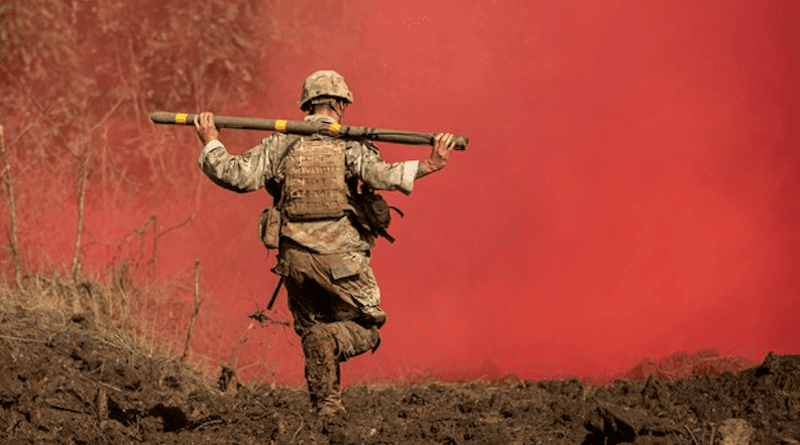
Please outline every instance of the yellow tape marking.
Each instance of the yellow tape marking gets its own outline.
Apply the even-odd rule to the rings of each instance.
[[[186,123],[187,117],[188,115],[185,113],[179,113],[175,115],[175,122],[178,123]]]
[[[338,133],[341,127],[341,125],[339,124],[330,124],[329,130],[334,133]]]
[[[286,120],[276,120],[275,125],[275,130],[278,131],[282,131],[286,130],[287,122]]]

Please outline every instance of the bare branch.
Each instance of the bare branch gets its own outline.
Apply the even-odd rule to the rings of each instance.
[[[185,360],[188,355],[190,342],[193,330],[199,311],[200,302],[199,297],[199,269],[200,261],[198,257],[195,263],[194,286],[194,310],[191,318],[183,353],[180,360]]]
[[[96,129],[103,125],[108,118],[110,118],[122,102],[124,102],[125,98],[121,98],[112,106],[108,113],[107,113],[101,118],[97,124],[89,129],[89,133],[93,133]]]
[[[19,133],[9,144],[9,146],[14,146],[14,144],[18,142],[24,135],[26,133],[32,128],[41,120],[43,119],[44,115],[43,113],[40,113],[38,117],[23,128]]]
[[[193,211],[185,221],[159,232],[155,213],[151,215],[153,222],[153,235],[152,258],[153,280],[155,283],[156,277],[157,255],[157,242],[162,236],[170,232],[187,224],[195,219],[196,215]]]
[[[88,185],[88,163],[91,152],[85,154],[80,170],[81,179],[80,180],[80,189],[78,203],[78,217],[75,242],[71,272],[71,276],[73,280],[77,279],[79,272],[80,265],[79,260],[80,245],[83,227],[84,213],[84,207],[86,189]]]
[[[11,177],[11,167],[6,152],[4,138],[4,127],[0,124],[0,153],[2,156],[4,164],[4,177],[9,198],[9,209],[11,225],[11,245],[12,255],[15,267],[15,281],[18,288],[21,287],[21,270],[19,256],[19,250],[16,220],[16,206],[14,196],[13,181]]]

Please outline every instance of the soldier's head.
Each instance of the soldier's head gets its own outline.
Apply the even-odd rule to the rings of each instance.
[[[352,92],[349,89],[343,77],[337,72],[330,70],[321,70],[313,73],[306,78],[303,84],[302,92],[299,104],[301,110],[310,114],[317,112],[321,109],[329,109],[337,114],[340,119],[346,107],[354,101]]]

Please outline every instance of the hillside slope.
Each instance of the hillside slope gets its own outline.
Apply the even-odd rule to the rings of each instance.
[[[133,339],[132,335],[93,318],[90,312],[57,316],[40,308],[33,310],[7,300],[0,314],[0,442],[8,444],[254,444],[291,443],[302,444],[560,444],[719,444],[723,437],[752,437],[752,441],[735,443],[800,444],[800,356],[768,356],[760,365],[741,371],[666,381],[652,376],[645,380],[619,380],[607,386],[586,385],[578,380],[530,382],[510,377],[500,381],[450,384],[355,385],[343,391],[348,413],[324,424],[311,413],[306,391],[290,388],[228,384],[228,376],[210,378],[192,366]]]

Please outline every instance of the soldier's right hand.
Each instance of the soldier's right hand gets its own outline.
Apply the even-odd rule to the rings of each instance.
[[[205,145],[212,140],[218,139],[219,135],[219,131],[214,122],[214,115],[210,112],[202,112],[197,115],[196,114],[194,123],[197,130],[200,141]]]
[[[416,174],[416,178],[420,178],[440,170],[445,167],[455,146],[454,135],[449,133],[439,133],[434,136],[434,141],[431,153],[428,159],[419,162]]]
[[[432,151],[429,160],[437,171],[442,169],[447,163],[455,147],[454,135],[450,133],[439,133],[434,136],[434,142]]]

